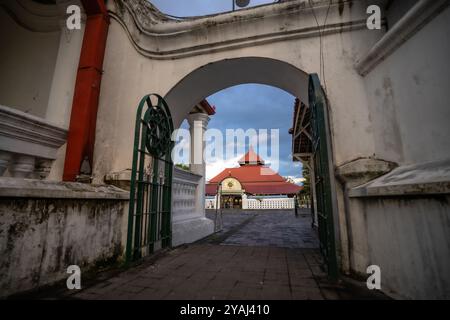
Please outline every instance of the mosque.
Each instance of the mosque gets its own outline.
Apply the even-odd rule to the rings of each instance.
[[[294,209],[294,197],[303,187],[289,182],[271,169],[266,165],[264,160],[251,148],[238,162],[239,167],[225,169],[206,184],[205,193],[205,209],[215,209],[218,205],[222,208],[237,209]]]

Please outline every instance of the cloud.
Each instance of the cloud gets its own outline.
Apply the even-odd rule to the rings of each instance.
[[[221,172],[226,168],[231,168],[236,167],[238,166],[238,162],[242,155],[226,160],[219,160],[213,163],[207,164],[206,167],[206,180],[208,181],[210,180]]]
[[[305,180],[305,178],[297,176],[298,177],[294,176],[287,176],[286,178],[292,179],[292,182],[293,180],[295,184],[302,185]]]
[[[220,130],[225,139],[227,129],[255,129],[258,131],[262,129],[268,130],[269,136],[271,129],[279,129],[279,160],[271,159],[267,155],[271,155],[270,148],[271,142],[268,149],[269,153],[267,153],[267,148],[263,147],[257,150],[257,146],[253,144],[254,149],[264,157],[266,161],[271,162],[272,168],[283,176],[301,176],[302,168],[301,163],[292,161],[292,136],[287,132],[292,124],[292,120],[294,101],[294,97],[288,93],[280,89],[266,85],[254,84],[246,84],[235,86],[225,89],[214,94],[207,98],[210,103],[216,106],[216,114],[211,117],[208,127]],[[230,156],[226,154],[227,141],[223,141],[224,146],[223,153],[223,157],[228,157],[213,164],[209,164],[209,172],[208,177],[210,178],[225,168],[234,166],[233,159],[238,158],[244,154],[234,154]],[[238,138],[239,148],[236,150],[240,153],[247,151],[248,147],[248,142],[247,140],[244,147]],[[182,126],[184,128],[190,128],[185,121]],[[264,144],[269,137],[264,137],[261,142]],[[188,159],[188,155],[184,155],[183,159]]]

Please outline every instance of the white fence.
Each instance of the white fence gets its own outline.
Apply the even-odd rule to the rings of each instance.
[[[262,199],[247,199],[247,208],[250,209],[294,209],[294,204],[295,206],[294,199],[292,198],[264,198]]]
[[[295,202],[293,198],[273,198],[251,199],[246,199],[245,196],[242,200],[242,208],[245,209],[294,209]],[[216,198],[205,198],[205,209],[216,209]]]
[[[185,171],[175,167],[174,170],[173,180],[172,203],[172,214],[173,220],[181,220],[186,219],[195,214],[196,210],[196,190],[199,180],[201,177],[192,173]]]

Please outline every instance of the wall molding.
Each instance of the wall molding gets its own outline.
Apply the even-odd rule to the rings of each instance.
[[[305,0],[295,0],[232,12],[183,20],[173,19],[163,14],[147,1],[141,0],[116,0],[108,5],[109,15],[124,28],[131,42],[137,51],[144,56],[157,60],[177,59],[191,56],[236,49],[301,38],[319,37],[321,30],[323,35],[327,35],[364,29],[366,28],[365,12],[361,11],[361,16],[357,19],[354,10],[350,18],[342,18],[339,13],[341,4],[350,5],[351,1],[333,2],[330,9],[330,18],[325,26],[318,26],[313,17],[312,11],[312,7],[318,17],[325,14],[328,8],[329,1],[324,0],[314,1],[313,7]],[[236,24],[244,28],[267,19],[281,17],[290,22],[274,30],[264,30],[255,27],[251,34],[246,33],[225,39],[215,36],[221,40],[209,42],[214,36],[204,36],[208,34],[225,34],[237,26]]]
[[[57,150],[65,143],[68,131],[64,128],[59,127],[48,122],[44,119],[28,114],[12,108],[0,105],[0,140],[1,150],[14,153],[28,155],[48,159],[56,159]]]
[[[429,22],[446,8],[450,4],[450,0],[421,0],[416,4],[373,46],[370,50],[361,60],[356,63],[355,68],[361,76],[365,76],[379,64],[387,58],[394,52],[404,43],[418,32]]]

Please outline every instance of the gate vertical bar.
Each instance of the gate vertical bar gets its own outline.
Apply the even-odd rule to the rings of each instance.
[[[313,157],[317,207],[317,213],[319,228],[320,249],[324,258],[328,273],[331,278],[336,279],[338,275],[337,259],[335,241],[333,205],[333,198],[330,173],[332,168],[330,168],[330,160],[328,134],[326,127],[328,123],[326,116],[326,99],[317,74],[311,74],[309,78],[309,102],[311,110],[311,121],[313,137]]]

